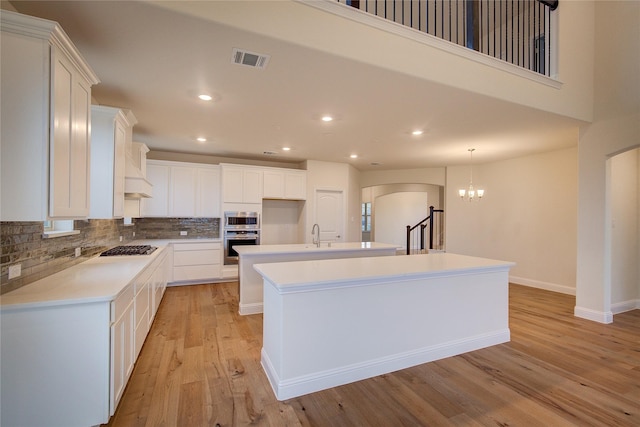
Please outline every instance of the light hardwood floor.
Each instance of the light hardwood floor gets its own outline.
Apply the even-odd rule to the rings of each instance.
[[[236,426],[252,424],[272,426],[620,426],[640,426],[640,310],[616,315],[613,324],[603,325],[573,317],[574,297],[510,284],[510,318],[511,342],[281,402],[276,401],[260,364],[262,315],[238,316],[237,282],[218,284],[168,288],[121,402],[108,426]],[[438,327],[434,325],[407,325],[411,327]]]

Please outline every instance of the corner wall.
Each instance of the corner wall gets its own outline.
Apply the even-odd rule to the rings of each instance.
[[[635,149],[614,156],[610,161],[610,186],[611,196],[610,200],[611,242],[611,284],[612,288],[611,295],[612,310],[614,314],[634,309],[640,307],[640,277],[639,273],[640,247],[640,231],[638,227],[640,219],[640,212],[637,208],[640,204],[640,189],[639,185],[640,175],[640,149]]]
[[[613,321],[611,275],[612,269],[611,254],[611,229],[607,212],[610,199],[607,165],[612,156],[640,146],[640,82],[637,77],[640,73],[640,3],[632,1],[596,1],[595,5],[593,42],[595,47],[595,91],[594,122],[581,128],[579,144],[579,196],[576,306],[574,312],[576,316],[607,324]]]
[[[469,167],[447,167],[446,204],[446,251],[450,252],[516,262],[510,273],[511,282],[569,294],[575,294],[577,193],[577,148],[561,150],[494,163],[473,166],[474,186],[485,189],[485,197],[480,201],[469,202],[460,199],[457,192],[469,184]]]

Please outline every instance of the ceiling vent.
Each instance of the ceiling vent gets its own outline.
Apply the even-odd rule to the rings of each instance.
[[[254,68],[262,69],[266,68],[270,58],[270,55],[260,54],[239,49],[233,47],[232,56],[232,62],[239,65],[242,65]]]

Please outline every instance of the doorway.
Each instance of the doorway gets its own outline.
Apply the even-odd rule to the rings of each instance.
[[[320,241],[344,242],[344,195],[342,190],[316,189],[315,196],[315,209],[314,222],[318,224],[320,228]]]

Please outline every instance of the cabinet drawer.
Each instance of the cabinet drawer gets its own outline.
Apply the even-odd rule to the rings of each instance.
[[[221,249],[221,242],[195,242],[193,243],[174,243],[174,252],[187,251],[212,250],[213,249]]]
[[[133,302],[134,296],[134,286],[127,286],[116,298],[115,300],[111,302],[111,319],[110,319],[112,323],[118,320],[126,310],[129,305]]]
[[[220,250],[199,250],[197,251],[186,251],[174,253],[174,266],[184,266],[203,265],[220,264]]]
[[[221,273],[220,264],[216,265],[208,265],[184,266],[174,267],[174,281],[184,281],[208,279],[216,279],[220,277]]]

